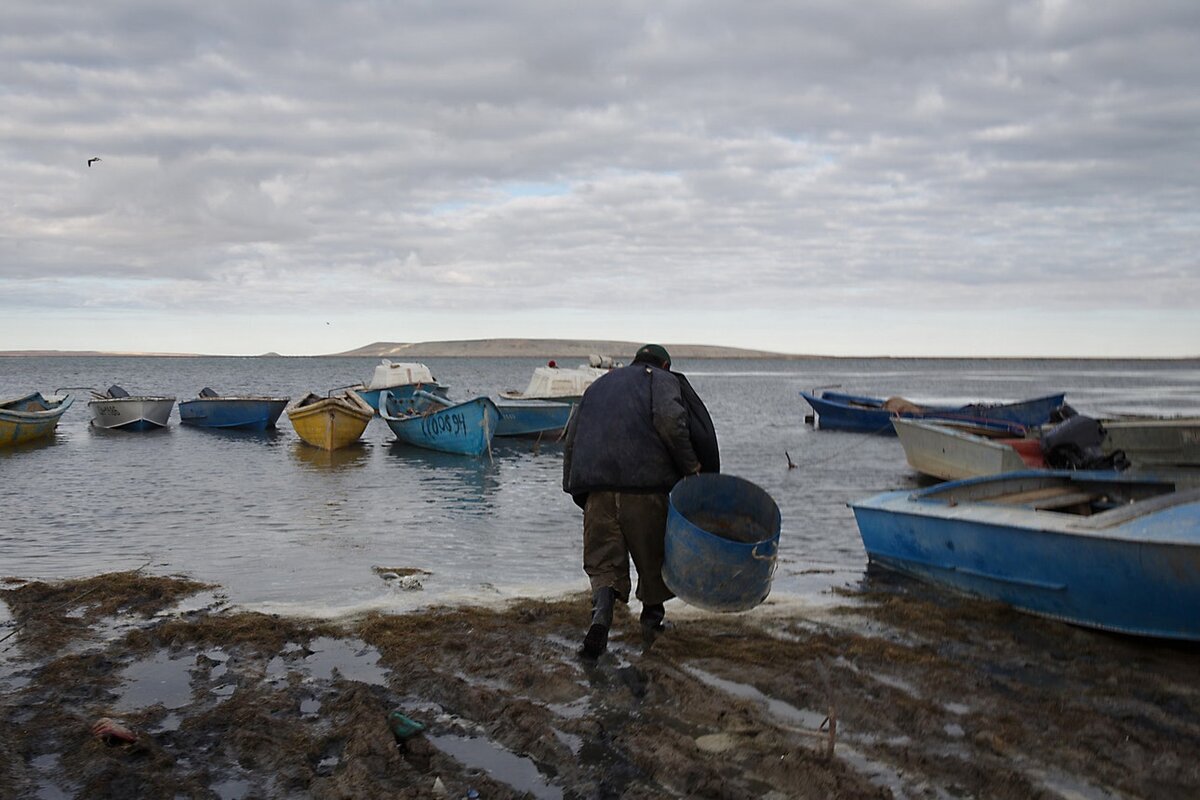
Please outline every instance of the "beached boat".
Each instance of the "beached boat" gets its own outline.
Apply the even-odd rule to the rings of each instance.
[[[0,399],[0,446],[11,446],[49,436],[54,432],[61,417],[74,401],[71,394],[43,396],[39,391],[20,396]]]
[[[1104,420],[1103,425],[1106,435],[1102,446],[1105,452],[1121,451],[1135,467],[1167,466],[1172,467],[1200,467],[1200,418],[1133,418]]]
[[[386,390],[401,398],[411,395],[415,391],[425,391],[444,397],[447,393],[447,388],[437,382],[431,371],[425,364],[414,362],[393,362],[387,359],[382,359],[380,364],[376,366],[369,382],[348,387],[355,392],[377,412],[379,408],[379,397],[381,392]]]
[[[530,437],[553,438],[559,436],[565,428],[573,408],[573,403],[536,399],[512,399],[500,397],[492,399],[500,414],[494,436],[500,437]]]
[[[1036,437],[1014,437],[1011,430],[953,422],[897,418],[892,421],[910,467],[920,473],[943,480],[951,480],[992,475],[1032,468],[1046,468],[1040,439]]]
[[[92,399],[87,403],[93,414],[92,424],[98,428],[132,431],[143,431],[159,429],[167,426],[175,401],[174,396],[132,396],[124,389],[117,385],[113,385],[103,392],[92,392]]]
[[[889,435],[896,435],[891,422],[893,418],[944,419],[966,422],[997,424],[1012,423],[1014,434],[1019,434],[1021,428],[1039,425],[1048,422],[1053,412],[1063,406],[1065,395],[1060,393],[1009,403],[976,403],[956,406],[946,405],[919,405],[898,397],[886,399],[824,391],[819,396],[808,392],[800,393],[816,413],[817,423],[821,429],[853,431]]]
[[[445,452],[477,456],[490,450],[491,442],[496,430],[500,415],[493,401],[485,396],[458,403],[428,392],[418,391],[407,397],[399,397],[386,390],[380,394],[380,415],[400,441],[415,446]]]
[[[1026,471],[948,483],[917,491],[891,491],[851,504],[871,563],[962,591],[1008,604],[1020,610],[1084,626],[1146,636],[1200,641],[1200,489],[1178,490],[1174,482],[1102,472]]]
[[[196,398],[179,402],[180,423],[201,427],[231,429],[241,429],[262,431],[273,427],[289,402],[289,397],[247,396],[223,396],[209,387],[204,387]]]
[[[590,384],[600,377],[621,364],[606,356],[591,355],[588,364],[572,368],[558,367],[554,360],[543,366],[535,368],[525,391],[507,391],[501,393],[500,398],[513,400],[530,399],[555,400],[562,402],[577,402]]]
[[[326,450],[336,450],[358,441],[374,414],[374,409],[352,390],[346,390],[340,394],[324,397],[310,392],[285,410],[299,438],[309,444]]]

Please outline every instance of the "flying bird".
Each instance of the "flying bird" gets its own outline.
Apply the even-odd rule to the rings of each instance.
[[[101,161],[101,157],[92,157],[87,160],[87,164],[90,169],[93,163]]]

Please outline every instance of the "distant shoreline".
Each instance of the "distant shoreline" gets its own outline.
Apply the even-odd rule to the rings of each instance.
[[[80,350],[16,350],[0,351],[0,357],[144,357],[167,358],[386,358],[397,360],[418,360],[426,358],[505,358],[586,359],[593,354],[629,362],[641,343],[605,340],[533,339],[496,339],[437,341],[411,343],[377,342],[345,352],[286,356],[275,352],[237,355],[217,354]],[[1187,356],[1015,356],[907,355],[903,356],[794,354],[714,345],[680,344],[664,343],[674,360],[689,359],[737,360],[881,360],[900,361],[923,360],[1026,361],[1115,361],[1184,362],[1200,359],[1200,355]]]

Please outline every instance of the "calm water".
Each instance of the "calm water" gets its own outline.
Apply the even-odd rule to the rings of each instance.
[[[581,562],[581,514],[561,490],[561,448],[517,440],[496,444],[494,460],[439,455],[396,445],[382,420],[372,421],[360,446],[329,454],[301,444],[284,416],[274,434],[232,434],[182,427],[175,410],[169,430],[140,434],[92,429],[86,391],[79,393],[51,442],[0,452],[4,513],[0,523],[0,575],[52,579],[148,566],[154,574],[182,574],[222,585],[232,602],[264,610],[325,614],[372,608],[404,609],[439,602],[553,594],[586,589]],[[848,391],[921,400],[1012,400],[1061,390],[1079,411],[1096,415],[1128,413],[1200,414],[1200,362],[1095,361],[839,360],[806,361],[695,361],[678,363],[710,407],[721,443],[724,471],[750,479],[771,493],[782,510],[781,557],[772,596],[818,597],[826,588],[858,581],[866,560],[847,501],[915,482],[896,439],[811,429],[799,390],[837,385]],[[192,397],[205,385],[223,392],[299,396],[365,380],[378,360],[337,358],[8,358],[0,358],[0,396],[62,387],[122,385],[131,392]],[[539,359],[430,359],[426,362],[457,398],[523,388]],[[379,577],[376,567],[426,569],[419,591]],[[787,469],[786,450],[800,468]]]

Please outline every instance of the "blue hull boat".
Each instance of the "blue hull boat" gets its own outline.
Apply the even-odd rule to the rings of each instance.
[[[350,388],[378,413],[380,409],[380,396],[385,391],[389,391],[393,396],[407,400],[412,397],[414,392],[423,391],[445,398],[447,394],[447,387],[439,384],[428,367],[420,362],[393,362],[385,358],[376,367],[369,382],[341,388]]]
[[[1141,636],[1200,641],[1200,489],[1177,490],[1175,483],[1150,477],[1136,478],[1109,472],[1035,470],[952,482],[923,490],[887,492],[851,505],[871,563],[971,594],[1008,604],[1020,610],[1083,626]]]
[[[491,399],[482,397],[458,403],[425,391],[416,391],[408,398],[394,396],[388,389],[380,394],[380,414],[399,441],[419,447],[444,452],[478,456],[489,451],[501,414]]]
[[[222,396],[206,387],[197,398],[180,402],[178,406],[181,423],[200,427],[264,431],[274,426],[290,400],[286,397],[242,396]]]
[[[1008,431],[1018,435],[1023,434],[1025,428],[1048,423],[1052,413],[1064,404],[1065,395],[1061,393],[1011,403],[997,404],[977,403],[958,406],[926,405],[921,406],[896,398],[884,399],[825,391],[819,396],[806,392],[799,393],[817,413],[817,421],[820,429],[864,432],[895,436],[891,421],[895,418],[957,420]]]
[[[499,437],[557,437],[565,429],[573,408],[573,403],[534,399],[511,399],[502,397],[493,400],[501,415],[494,434]]]

